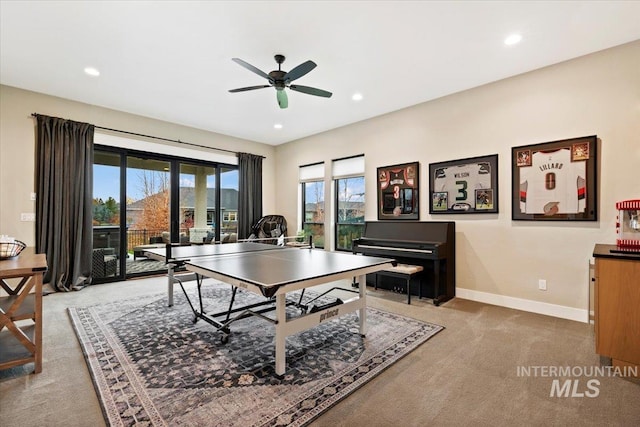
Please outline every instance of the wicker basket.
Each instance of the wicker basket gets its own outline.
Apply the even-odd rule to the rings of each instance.
[[[19,240],[14,240],[14,242],[0,242],[0,260],[4,260],[11,259],[16,257],[26,248],[26,244]]]

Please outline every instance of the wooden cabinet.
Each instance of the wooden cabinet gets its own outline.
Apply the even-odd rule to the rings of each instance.
[[[0,261],[0,286],[4,291],[0,297],[0,370],[28,363],[34,363],[35,367],[34,372],[39,373],[42,369],[42,278],[47,269],[46,255],[42,254],[24,253],[14,259]]]
[[[599,245],[594,248],[595,266],[595,329],[596,351],[599,355],[611,358],[614,365],[640,365],[640,254],[617,253],[615,245]]]

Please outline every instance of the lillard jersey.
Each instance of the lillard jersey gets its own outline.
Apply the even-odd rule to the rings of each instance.
[[[406,213],[412,213],[414,210],[414,196],[412,187],[414,184],[414,174],[408,171],[407,168],[402,168],[391,170],[379,177],[379,184],[382,192],[381,209],[383,214],[392,214],[395,216]]]
[[[585,179],[586,173],[586,162],[582,161],[572,162],[570,149],[564,149],[548,152],[537,152],[532,155],[532,163],[530,167],[520,167],[520,211],[527,214],[548,214],[563,213],[572,214],[584,212],[586,201],[586,183]]]
[[[453,190],[448,196],[448,209],[455,205],[467,205],[471,207],[475,207],[475,189],[487,189],[491,188],[491,180],[490,165],[486,163],[471,164],[437,169],[435,173],[434,186],[434,191],[437,192]]]

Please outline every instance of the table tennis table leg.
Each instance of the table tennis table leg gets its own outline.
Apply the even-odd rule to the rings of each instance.
[[[359,309],[359,333],[363,336],[365,336],[367,331],[366,332],[367,327],[366,322],[366,275],[361,275],[358,277],[359,289],[359,298],[363,300],[362,308]]]
[[[174,304],[174,297],[173,293],[174,289],[173,290],[174,280],[174,266],[173,264],[169,264],[167,265],[168,269],[168,275],[167,273],[168,281],[168,307],[172,307]]]
[[[285,374],[286,366],[286,348],[285,350],[286,336],[285,328],[286,322],[286,301],[285,294],[278,294],[276,297],[276,318],[277,322],[275,326],[275,374],[281,376]]]

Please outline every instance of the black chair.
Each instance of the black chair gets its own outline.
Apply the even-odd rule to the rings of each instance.
[[[113,253],[113,249],[109,248],[99,248],[93,250],[92,259],[93,264],[92,271],[93,278],[104,278],[116,275],[118,264],[118,259]]]
[[[267,215],[258,220],[253,227],[250,235],[246,240],[252,240],[261,239],[260,242],[263,243],[277,244],[278,238],[282,236],[287,237],[287,221],[282,215]]]

